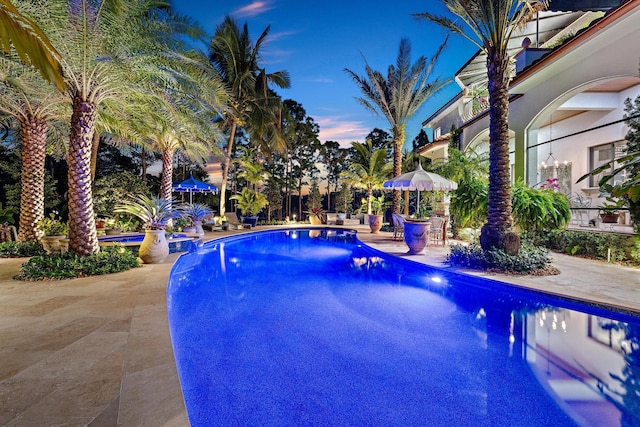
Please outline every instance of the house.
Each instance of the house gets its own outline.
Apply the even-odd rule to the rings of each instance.
[[[599,2],[593,1],[551,1],[550,10],[540,13],[537,19],[527,24],[511,41],[510,49],[515,58],[515,70],[510,85],[509,123],[512,179],[523,179],[531,186],[540,185],[548,179],[557,178],[562,192],[571,197],[574,209],[572,223],[577,226],[599,226],[597,207],[603,203],[597,184],[597,176],[577,183],[578,178],[608,161],[622,155],[625,149],[627,128],[623,121],[625,99],[640,96],[640,0]],[[433,129],[434,142],[418,150],[420,154],[431,158],[446,157],[450,130],[453,126],[460,132],[459,143],[461,149],[488,152],[489,124],[486,83],[485,56],[479,52],[456,73],[455,79],[462,91],[430,117],[423,121],[423,127]],[[620,217],[618,224],[605,226],[614,231],[631,231],[628,214]]]

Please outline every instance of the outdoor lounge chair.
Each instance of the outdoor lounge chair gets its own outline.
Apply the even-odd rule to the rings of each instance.
[[[235,212],[225,212],[225,215],[229,229],[233,229],[237,230],[238,229],[250,228],[252,227],[248,224],[244,224],[240,222]]]
[[[399,214],[392,214],[392,218],[394,229],[393,235],[393,239],[396,240],[403,239],[404,235],[404,223],[405,221],[403,216]]]

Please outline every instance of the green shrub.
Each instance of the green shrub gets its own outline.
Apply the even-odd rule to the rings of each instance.
[[[545,269],[551,264],[550,252],[546,248],[533,246],[525,242],[522,245],[520,251],[517,255],[510,255],[503,251],[497,250],[483,251],[481,247],[477,244],[467,245],[453,245],[447,258],[447,262],[455,266],[483,270],[498,270],[503,272],[522,273],[529,273]]]
[[[136,255],[121,247],[115,246],[102,248],[100,252],[87,256],[79,256],[71,252],[59,254],[52,254],[45,256],[35,256],[23,264],[19,275],[14,279],[23,280],[62,279],[107,274],[127,270],[139,266]]]
[[[30,257],[34,256],[43,255],[46,253],[43,248],[40,242],[24,241],[26,242],[6,242],[0,243],[0,257]]]
[[[608,255],[611,261],[616,262],[624,262],[640,264],[640,253],[634,249],[638,243],[634,241],[634,237],[619,234],[569,230],[553,230],[544,233],[538,232],[532,232],[524,233],[522,236],[532,242],[532,244],[543,246],[551,250],[571,255],[587,257],[594,259],[607,260]]]

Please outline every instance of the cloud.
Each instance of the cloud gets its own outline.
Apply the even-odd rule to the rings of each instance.
[[[364,142],[364,140],[370,131],[369,127],[362,122],[358,121],[351,121],[332,116],[319,117],[314,117],[315,122],[319,125],[320,129],[319,139],[323,142],[329,140],[335,141],[339,142],[342,148],[347,148],[351,146],[351,142],[356,141]]]
[[[268,41],[270,42],[274,42],[284,38],[285,38],[301,33],[298,31],[291,30],[289,31],[282,31],[274,33],[270,33],[268,37]]]
[[[273,8],[270,1],[255,1],[250,4],[246,6],[240,8],[231,13],[237,18],[252,17],[262,14]]]
[[[306,80],[307,82],[314,83],[334,83],[334,80],[326,77],[318,77],[314,78],[311,78]]]

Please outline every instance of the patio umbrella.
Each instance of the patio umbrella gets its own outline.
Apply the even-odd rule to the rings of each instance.
[[[205,182],[196,179],[190,174],[189,178],[174,185],[173,183],[172,190],[176,192],[188,192],[190,204],[192,204],[192,195],[195,191],[195,193],[205,193],[209,192],[214,193],[218,191],[218,188],[214,185],[205,183]]]
[[[401,175],[390,180],[384,182],[383,187],[388,189],[401,190],[418,190],[417,201],[417,206],[419,206],[420,196],[420,191],[449,191],[457,189],[457,183],[441,176],[441,175],[431,172],[424,171],[420,163],[416,170]]]

